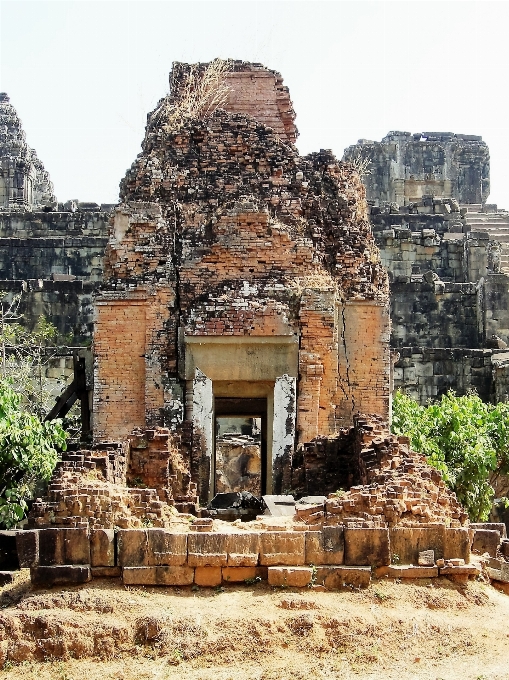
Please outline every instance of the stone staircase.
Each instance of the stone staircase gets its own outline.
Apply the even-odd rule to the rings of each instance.
[[[495,207],[491,210],[484,209],[480,203],[460,206],[467,209],[465,216],[467,224],[471,231],[487,231],[491,239],[496,240],[501,244],[501,271],[509,275],[509,211],[501,209],[500,210]]]

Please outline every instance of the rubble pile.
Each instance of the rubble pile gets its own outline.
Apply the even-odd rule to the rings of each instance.
[[[425,457],[410,450],[408,438],[391,436],[383,421],[375,416],[358,416],[354,428],[354,448],[359,484],[352,486],[347,490],[339,490],[329,495],[324,507],[320,505],[296,510],[298,517],[308,524],[319,524],[370,527],[423,526],[439,523],[452,527],[468,525],[468,515],[457,500],[455,494],[447,488],[439,471],[426,464]]]
[[[147,526],[168,527],[179,523],[178,513],[184,513],[190,508],[195,508],[197,503],[196,486],[182,471],[177,452],[167,429],[146,432],[144,437],[134,434],[130,441],[98,445],[94,450],[66,453],[58,465],[48,487],[45,497],[36,499],[30,512],[29,523],[30,528],[61,527],[94,528],[111,529],[115,527],[127,528]],[[155,483],[151,488],[149,482]]]

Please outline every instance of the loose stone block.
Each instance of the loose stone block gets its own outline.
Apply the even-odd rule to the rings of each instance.
[[[267,566],[278,565],[301,565],[305,564],[305,533],[293,532],[284,532],[273,531],[260,534],[261,541],[260,554],[260,563]]]
[[[87,529],[71,528],[47,528],[39,531],[39,565],[44,566],[90,564],[90,537]]]
[[[331,564],[338,565],[344,563],[344,532],[343,527],[324,526],[321,531],[312,531],[306,532],[306,563],[310,564],[319,565]]]
[[[375,571],[376,578],[381,578],[385,577],[392,578],[433,578],[438,577],[439,572],[438,567],[430,566],[422,566],[404,565],[400,566],[392,565],[377,568]]]
[[[227,566],[227,549],[229,534],[207,533],[190,533],[188,536],[188,555],[187,559],[189,567],[220,567]]]
[[[482,529],[476,529],[472,545],[472,549],[482,554],[487,553],[492,557],[496,557],[498,548],[500,543],[500,535],[499,531]]]
[[[472,529],[476,530],[491,530],[498,531],[502,540],[507,538],[507,530],[506,525],[502,522],[485,522],[481,523],[472,523],[468,526]]]
[[[20,568],[28,568],[37,566],[39,559],[39,530],[23,530],[16,533],[16,546]]]
[[[222,569],[222,580],[226,582],[236,583],[239,582],[243,582],[250,579],[255,579],[258,575],[259,568],[252,566],[247,567],[226,567]]]
[[[371,567],[336,566],[328,565],[330,566],[320,566],[316,568],[315,577],[315,584],[322,585],[331,590],[346,588],[364,588],[369,586],[371,579]]]
[[[351,566],[381,566],[390,564],[389,533],[388,529],[382,528],[352,528],[348,527],[344,529],[345,543],[345,564]]]
[[[115,567],[115,534],[113,529],[96,529],[91,531],[90,537],[91,563],[92,567]]]
[[[91,567],[91,572],[92,578],[120,578],[122,574],[122,571],[121,567],[114,566],[108,567],[98,566],[100,567]]]
[[[424,551],[433,550],[435,559],[442,559],[444,553],[445,525],[441,524],[431,527],[420,528],[408,527],[396,527],[389,529],[391,562],[401,564],[418,564],[419,553]]]
[[[124,584],[129,585],[153,585],[180,586],[191,585],[194,580],[194,569],[186,566],[151,566],[147,567],[124,567],[122,571],[122,576]]]
[[[277,567],[268,567],[268,581],[269,585],[274,586],[304,587],[310,585],[313,575],[313,570],[309,567],[298,566],[292,567]]]
[[[419,553],[418,558],[418,565],[425,567],[433,567],[435,563],[435,557],[434,550],[426,550]]]
[[[89,565],[44,565],[30,568],[31,581],[34,585],[41,586],[66,585],[71,585],[85,583],[91,580],[91,571]]]
[[[465,575],[474,577],[480,575],[480,569],[475,565],[461,565],[459,566],[447,566],[441,567],[439,571],[441,576],[456,575]]]
[[[187,559],[187,535],[182,533],[172,533],[163,529],[148,529],[149,543],[149,550],[148,555],[149,565],[158,566],[179,566],[184,565]]]
[[[151,529],[132,529],[120,530],[117,535],[118,565],[125,567],[148,566],[180,566],[186,563],[187,557],[187,535],[182,533],[173,533],[164,529]]]
[[[258,564],[260,547],[260,533],[251,533],[233,534],[228,535],[226,548],[227,550],[227,563],[229,567],[253,567]]]
[[[194,579],[195,584],[204,587],[214,587],[220,585],[222,581],[222,571],[221,567],[196,567]]]
[[[445,532],[444,549],[444,553],[443,557],[447,560],[453,558],[462,558],[468,564],[470,561],[470,549],[471,541],[470,530],[466,528],[446,528]]]
[[[490,578],[504,583],[509,583],[509,564],[503,560],[499,559],[492,559],[488,563],[486,570]]]

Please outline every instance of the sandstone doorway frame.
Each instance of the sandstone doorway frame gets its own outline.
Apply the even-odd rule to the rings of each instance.
[[[274,493],[274,472],[276,465],[284,455],[292,451],[295,442],[296,400],[299,343],[296,335],[281,336],[182,336],[182,346],[184,358],[180,376],[186,380],[186,420],[192,420],[203,436],[205,449],[200,477],[202,485],[208,480],[207,494],[201,488],[200,495],[203,501],[212,499],[215,485],[214,402],[215,398],[256,398],[267,399],[267,449],[264,478],[261,483],[267,494]]]

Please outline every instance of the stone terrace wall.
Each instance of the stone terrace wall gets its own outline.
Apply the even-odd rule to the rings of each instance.
[[[201,586],[212,587],[225,583],[239,583],[265,579],[273,586],[323,586],[332,589],[369,586],[373,568],[379,576],[421,578],[432,578],[441,575],[458,577],[466,580],[479,574],[479,567],[470,564],[470,548],[474,532],[467,529],[449,529],[442,525],[418,529],[367,529],[351,527],[326,527],[316,532],[283,527],[264,530],[210,531],[210,527],[197,520],[188,533],[149,528],[121,530],[49,529],[18,532],[17,542],[20,565],[31,570],[32,583],[42,586],[84,583],[94,578],[121,577],[125,585]],[[419,552],[432,550],[427,566],[418,566]]]
[[[92,337],[93,315],[93,296],[103,278],[103,258],[107,240],[108,213],[97,206],[95,211],[56,212],[0,212],[0,289],[11,296],[23,291],[20,309],[25,324],[30,328],[35,325],[39,316],[43,315],[55,325],[62,337],[72,335],[75,341],[82,342]]]
[[[394,388],[403,390],[410,396],[425,405],[429,399],[434,399],[452,389],[459,394],[465,394],[470,390],[475,390],[484,401],[506,401],[498,398],[493,393],[496,384],[507,393],[507,386],[502,387],[502,382],[507,379],[506,371],[502,369],[499,377],[494,376],[494,369],[498,356],[506,354],[501,350],[479,349],[454,349],[419,347],[399,347],[395,353],[396,360],[393,371]]]
[[[509,341],[509,318],[508,314],[509,278],[500,272],[500,245],[485,232],[472,232],[465,219],[465,212],[455,200],[426,197],[421,201],[405,207],[387,204],[371,207],[371,219],[382,262],[387,266],[391,285],[391,345],[394,351],[393,385],[406,391],[423,404],[451,389],[462,395],[469,389],[475,389],[483,399],[490,400],[507,393],[505,363],[495,370],[492,348]]]

